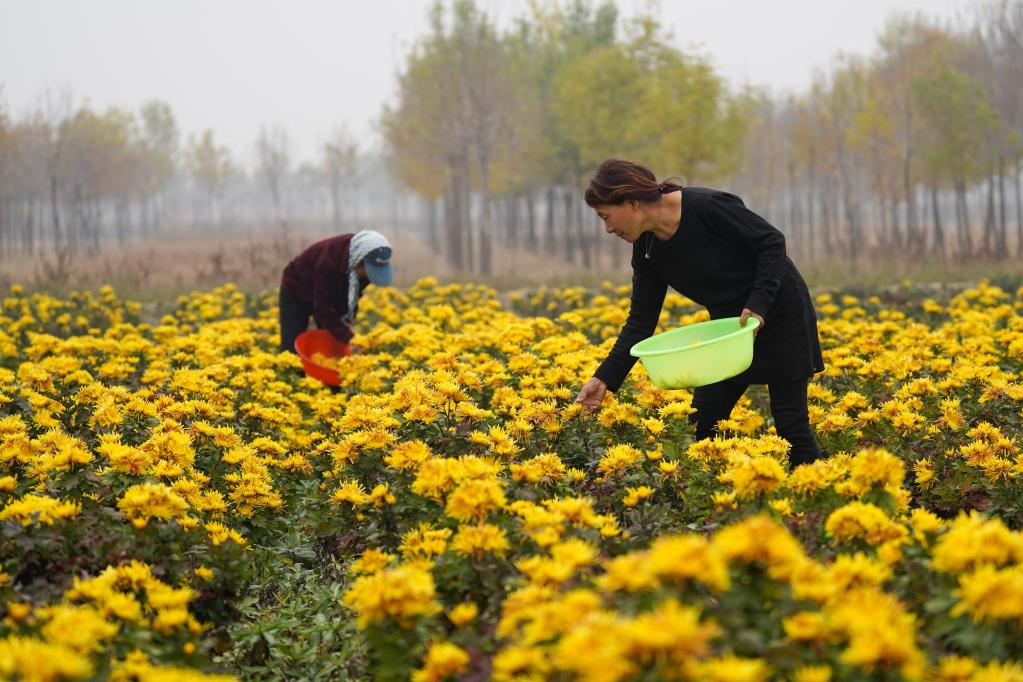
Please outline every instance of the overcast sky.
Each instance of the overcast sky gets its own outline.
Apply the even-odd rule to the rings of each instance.
[[[332,128],[344,123],[370,147],[376,143],[375,120],[384,102],[394,99],[395,76],[410,46],[427,30],[427,0],[0,0],[0,95],[16,116],[34,106],[42,92],[69,87],[75,98],[101,110],[113,105],[134,108],[147,99],[158,98],[170,103],[184,136],[208,128],[250,164],[254,139],[263,124],[278,124],[289,130],[295,156],[309,160]],[[662,0],[658,11],[680,47],[705,53],[730,82],[765,85],[777,92],[805,90],[816,68],[826,66],[838,51],[867,55],[873,51],[877,34],[891,12],[918,10],[949,21],[965,16],[977,0]],[[479,4],[502,25],[526,12],[527,0],[479,0]],[[618,0],[618,6],[626,17],[649,5],[645,0]]]

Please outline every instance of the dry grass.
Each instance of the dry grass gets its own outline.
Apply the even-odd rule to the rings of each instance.
[[[146,240],[138,239],[121,246],[107,248],[96,255],[72,254],[65,265],[49,254],[0,262],[0,288],[19,283],[31,289],[62,295],[72,290],[94,289],[109,283],[123,296],[141,300],[159,300],[196,290],[207,289],[231,281],[244,290],[252,293],[276,289],[284,266],[306,246],[331,234],[322,232],[294,231],[290,233],[205,234],[189,233],[161,236]],[[496,249],[492,274],[486,278],[457,272],[448,266],[438,247],[427,243],[419,234],[390,231],[387,235],[395,250],[395,285],[406,286],[425,276],[433,276],[442,281],[484,281],[500,289],[547,284],[576,284],[595,285],[603,279],[627,280],[627,258],[619,258],[621,264],[616,270],[609,267],[610,255],[603,253],[604,266],[585,271],[575,266],[567,266],[562,258],[546,254],[532,254],[522,249]]]
[[[0,288],[18,282],[32,289],[63,295],[71,290],[94,289],[105,284],[113,285],[122,296],[145,301],[165,300],[185,292],[208,289],[229,281],[252,293],[277,289],[284,265],[306,246],[330,233],[296,230],[290,233],[196,234],[165,235],[106,250],[97,255],[73,254],[62,268],[51,255],[0,262]],[[492,274],[486,277],[456,272],[447,265],[438,246],[427,243],[418,233],[391,231],[387,234],[395,249],[396,286],[406,286],[423,276],[435,276],[441,281],[482,281],[502,291],[542,285],[578,285],[592,287],[607,279],[621,284],[629,281],[628,246],[609,239],[599,243],[596,265],[585,269],[550,253],[550,245],[543,244],[543,253],[496,247]],[[797,263],[811,287],[816,290],[877,289],[909,279],[915,282],[942,283],[976,282],[984,277],[1013,288],[1023,281],[1023,267],[1012,259],[995,262],[976,261],[966,264],[929,261],[910,263],[897,261],[853,264],[842,262]]]

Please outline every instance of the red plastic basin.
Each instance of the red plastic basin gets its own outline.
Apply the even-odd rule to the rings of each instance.
[[[306,374],[327,384],[336,386],[340,384],[340,375],[336,370],[317,364],[313,359],[314,354],[320,354],[333,358],[348,357],[350,353],[348,344],[342,343],[326,329],[316,329],[300,333],[294,342],[295,349],[299,356]]]

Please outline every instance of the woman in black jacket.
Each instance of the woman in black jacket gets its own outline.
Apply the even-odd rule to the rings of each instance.
[[[598,411],[608,389],[616,392],[637,360],[628,351],[636,343],[654,334],[668,285],[709,310],[712,319],[739,316],[742,326],[750,316],[761,321],[755,337],[752,366],[736,377],[695,389],[693,401],[697,440],[715,435],[717,421],[727,418],[750,383],[767,384],[776,431],[791,444],[790,460],[793,465],[809,462],[822,456],[809,427],[806,386],[813,374],[824,369],[813,304],[805,282],[786,253],[783,233],[745,206],[739,197],[723,191],[656,181],[654,173],[640,163],[610,158],[601,165],[585,193],[585,200],[603,222],[606,232],[632,243],[633,288],[629,315],[614,347],[575,399],[591,412]]]

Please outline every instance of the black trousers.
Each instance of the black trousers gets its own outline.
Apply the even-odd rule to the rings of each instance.
[[[810,429],[807,402],[807,391],[808,379],[768,383],[771,413],[774,419],[777,433],[791,444],[789,459],[792,466],[811,462],[823,456]],[[716,424],[719,420],[728,418],[736,403],[750,385],[726,380],[694,389],[693,405],[697,412],[690,415],[690,420],[696,423],[696,440],[707,438],[717,434]]]
[[[297,336],[308,329],[310,318],[314,312],[312,306],[300,300],[281,287],[279,294],[280,347],[282,351],[295,352],[294,344]]]

